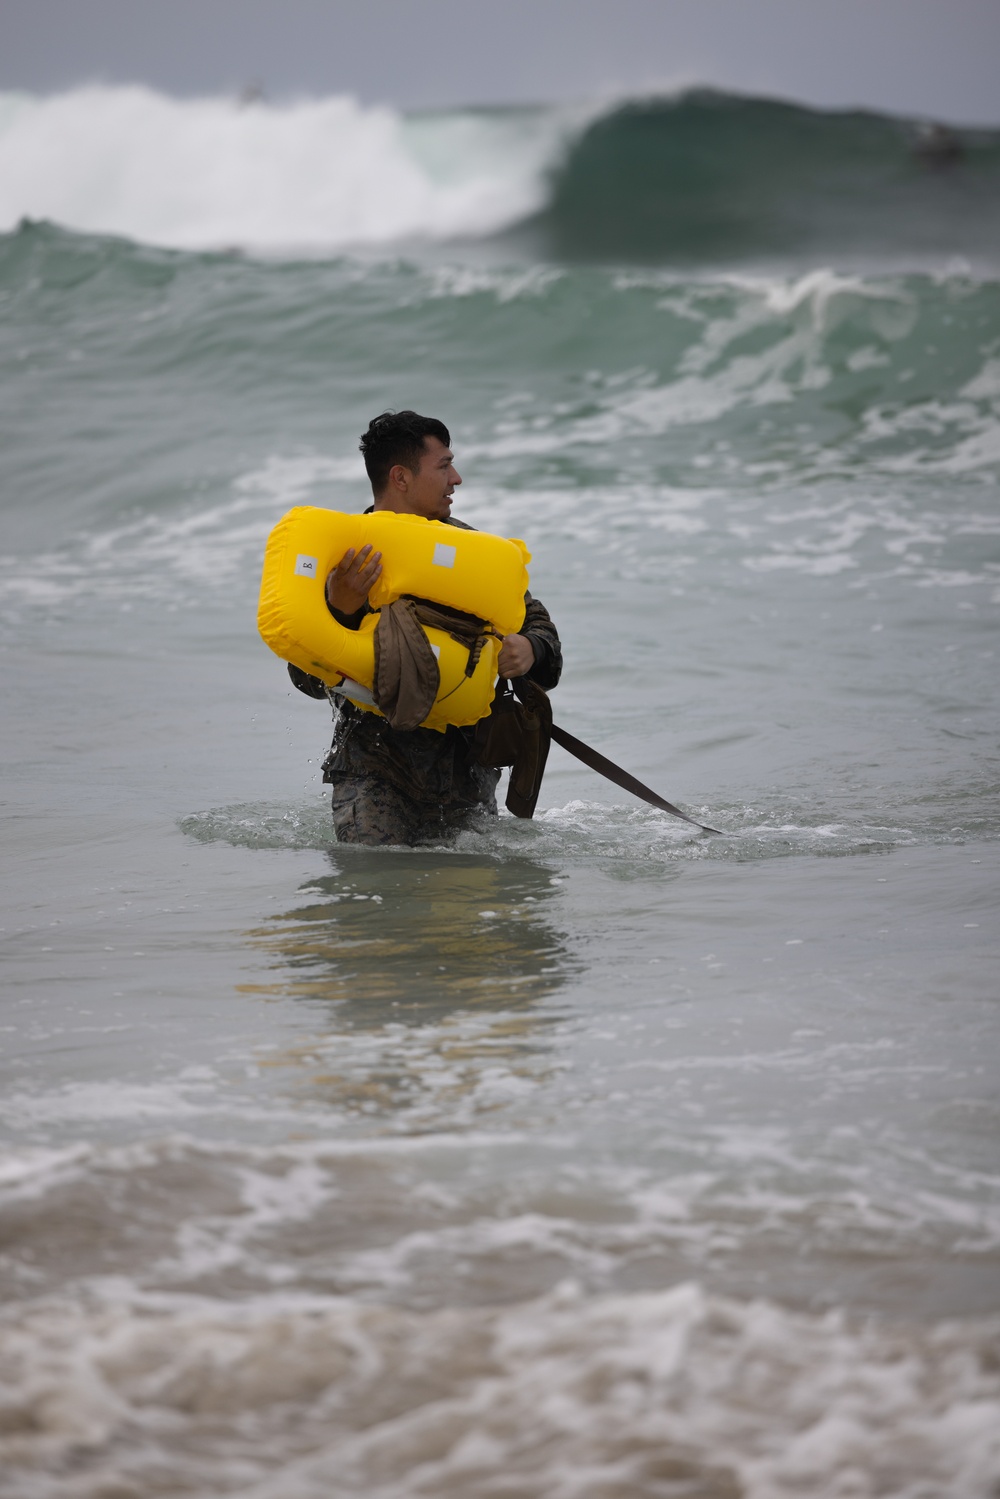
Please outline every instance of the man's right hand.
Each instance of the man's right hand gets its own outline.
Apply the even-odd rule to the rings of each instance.
[[[382,571],[381,552],[373,552],[370,544],[366,544],[358,553],[352,547],[344,555],[337,567],[328,574],[325,587],[327,604],[331,611],[349,616],[358,612],[367,601],[369,593]]]

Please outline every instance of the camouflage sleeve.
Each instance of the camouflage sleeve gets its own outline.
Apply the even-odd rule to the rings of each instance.
[[[556,627],[543,604],[528,593],[526,597],[526,612],[525,621],[520,632],[531,642],[536,658],[535,665],[527,675],[543,689],[550,690],[556,686],[560,678],[563,664],[560,639]]]

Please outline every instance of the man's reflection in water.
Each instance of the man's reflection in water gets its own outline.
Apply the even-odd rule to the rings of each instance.
[[[309,1043],[263,1059],[269,1065],[302,1068],[330,1101],[371,1111],[411,1104],[430,1090],[441,1104],[480,1086],[485,1067],[503,1096],[503,1078],[544,1072],[541,1030],[558,1016],[538,1013],[537,1004],[557,991],[578,966],[546,912],[560,884],[552,871],[530,861],[471,854],[353,849],[331,852],[332,873],[302,887],[309,900],[248,934],[256,947],[267,949],[284,972],[273,984],[251,986],[256,994],[316,1002],[317,1029]]]

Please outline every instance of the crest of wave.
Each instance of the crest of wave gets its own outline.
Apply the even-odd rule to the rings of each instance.
[[[228,98],[175,99],[141,87],[92,86],[48,97],[0,94],[0,229],[11,229],[24,217],[50,219],[75,230],[121,235],[182,250],[224,247],[326,249],[412,237],[435,239],[491,234],[537,210],[545,199],[547,173],[580,123],[565,111],[452,112],[407,117],[385,106],[364,107],[348,96],[244,107]]]

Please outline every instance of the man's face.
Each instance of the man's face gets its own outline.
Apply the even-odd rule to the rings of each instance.
[[[450,515],[453,490],[463,481],[453,465],[453,452],[434,436],[425,436],[423,446],[423,453],[418,470],[413,474],[407,492],[410,512],[432,520],[444,520]]]

